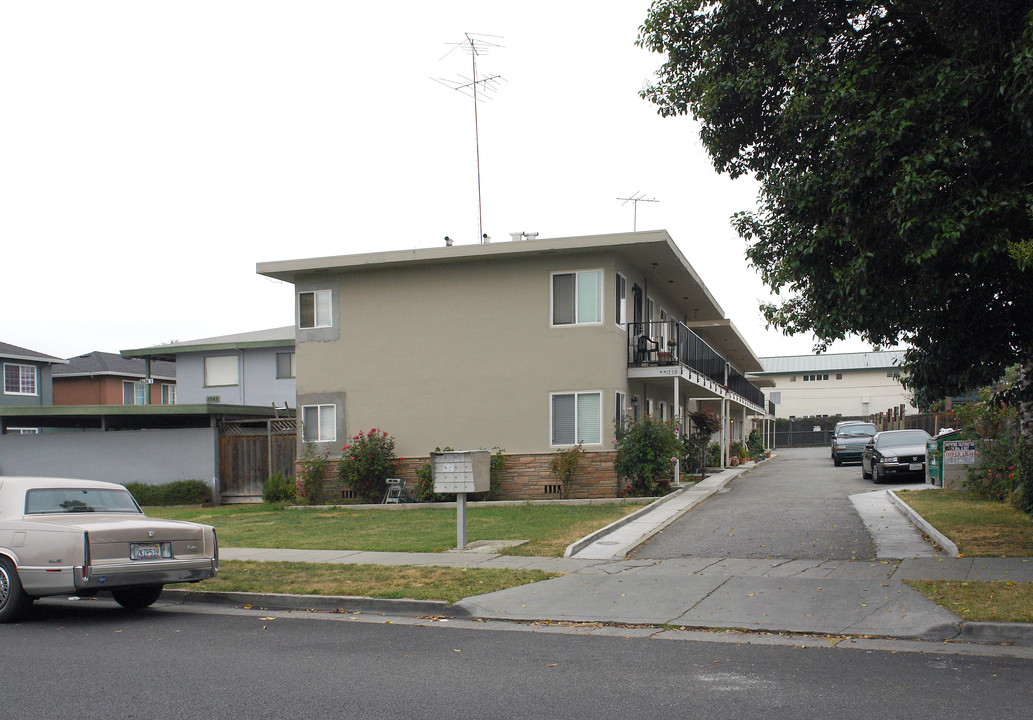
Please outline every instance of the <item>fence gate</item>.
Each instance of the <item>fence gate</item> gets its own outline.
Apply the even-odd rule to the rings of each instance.
[[[296,444],[297,422],[295,418],[227,421],[219,424],[219,459],[222,503],[261,502],[263,484],[272,473],[279,472],[289,478],[294,476],[294,467],[296,456]]]

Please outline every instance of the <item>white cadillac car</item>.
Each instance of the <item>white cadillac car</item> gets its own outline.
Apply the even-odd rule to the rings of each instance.
[[[55,595],[89,596],[108,591],[123,608],[136,609],[147,607],[158,599],[165,583],[195,582],[215,576],[218,566],[218,550],[215,529],[209,525],[147,518],[125,486],[106,482],[73,479],[0,476],[0,622],[9,622],[22,616],[36,597]]]

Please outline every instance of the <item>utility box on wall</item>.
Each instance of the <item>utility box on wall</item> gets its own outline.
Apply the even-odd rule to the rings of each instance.
[[[490,488],[490,452],[486,450],[476,451],[447,451],[430,453],[434,492],[439,493],[470,493],[487,492]]]

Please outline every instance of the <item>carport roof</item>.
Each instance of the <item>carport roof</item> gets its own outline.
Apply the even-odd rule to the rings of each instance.
[[[268,407],[204,403],[198,404],[118,406],[113,405],[53,406],[24,406],[0,407],[0,429],[11,427],[31,427],[65,429],[104,429],[109,430],[208,427],[214,422],[224,420],[261,419],[273,419],[286,416],[293,417],[293,411]]]

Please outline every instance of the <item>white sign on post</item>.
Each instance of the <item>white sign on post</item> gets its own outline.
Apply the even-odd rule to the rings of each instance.
[[[975,441],[964,440],[959,441],[944,441],[943,465],[967,465],[975,463],[976,455]]]

